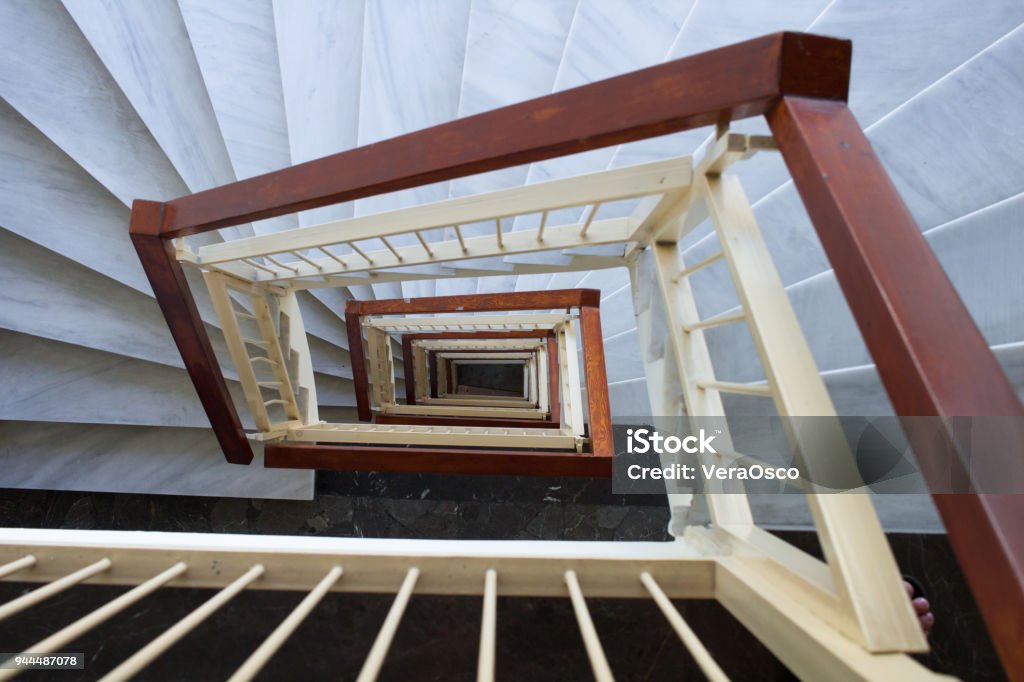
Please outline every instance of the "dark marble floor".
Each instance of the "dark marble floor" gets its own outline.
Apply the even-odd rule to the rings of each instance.
[[[388,537],[487,539],[667,540],[668,510],[658,498],[613,496],[606,480],[320,473],[315,501],[301,502],[10,490],[0,491],[0,526]],[[890,539],[901,568],[919,577],[929,589],[938,618],[930,655],[921,660],[932,669],[970,680],[1004,680],[981,621],[943,535],[893,535]],[[353,679],[391,602],[391,596],[329,594],[262,673],[260,680]],[[418,596],[411,601],[384,668],[381,680],[474,680],[480,599]],[[140,680],[224,680],[299,601],[299,594],[253,592],[242,593],[146,670]],[[568,599],[500,599],[499,604],[499,679],[540,681],[591,678]],[[597,599],[587,601],[613,669],[621,680],[701,679],[692,661],[651,601]],[[93,680],[107,671],[210,596],[210,591],[169,589],[154,594],[66,648],[88,654],[85,672],[31,672],[25,680]],[[690,601],[678,605],[733,680],[786,680],[791,676],[725,610],[713,602]],[[118,594],[123,588],[82,586],[0,624],[0,651],[19,651]],[[812,532],[787,532],[779,534],[810,551],[819,552]],[[0,582],[0,603],[30,589],[26,584]]]

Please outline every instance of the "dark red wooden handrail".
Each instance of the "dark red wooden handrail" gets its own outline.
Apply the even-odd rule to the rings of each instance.
[[[1024,409],[963,304],[927,244],[846,105],[851,53],[850,41],[796,33],[777,33],[445,124],[164,203],[135,201],[132,214],[132,239],[228,461],[248,464],[252,455],[184,277],[168,240],[217,228],[683,130],[765,114],[896,409],[901,416],[1024,415]],[[1007,671],[1015,680],[1024,680],[1024,495],[936,495],[936,502]],[[967,456],[950,436],[946,443],[925,442],[909,434],[928,483],[937,489],[936,470],[948,451]],[[1018,439],[1000,461],[1012,478],[1024,474],[1024,442]],[[305,446],[327,463],[330,449]],[[508,472],[530,465],[517,458]]]

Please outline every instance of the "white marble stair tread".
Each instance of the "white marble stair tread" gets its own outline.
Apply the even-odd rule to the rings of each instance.
[[[576,12],[553,89],[559,91],[653,65],[663,61],[692,7],[692,1],[645,0],[638,2],[616,0],[602,3],[581,3]],[[568,177],[607,168],[615,153],[615,148],[610,147],[531,164],[526,180],[528,184],[555,178]],[[577,220],[583,211],[579,209],[557,211],[560,220]],[[512,230],[526,229],[528,223],[525,218],[516,218]]]
[[[88,0],[65,0],[64,4],[80,29],[149,129],[190,190],[194,192],[232,182],[236,180],[177,2],[136,3],[92,2]],[[224,234],[246,236],[254,234],[250,225],[223,229]]]
[[[610,408],[613,421],[625,423],[643,422],[643,418],[649,419],[652,415],[647,388],[646,380],[642,378],[633,380],[625,380],[609,385],[608,390]]]
[[[806,31],[836,4],[828,0],[800,0],[777,4],[768,11],[759,11],[751,7],[749,0],[716,0],[715,2],[699,1],[694,3],[672,45],[663,57],[666,62],[778,31]],[[702,128],[674,135],[645,140],[620,146],[615,151],[611,166],[628,165],[670,156],[693,153],[710,134],[711,128]],[[770,189],[786,179],[785,169],[781,161],[766,155],[765,168],[755,168],[752,162],[745,162],[744,168],[750,167],[744,179],[752,188],[766,185]],[[760,121],[752,122],[744,121],[732,124],[735,129],[750,132],[763,132],[767,127]],[[841,32],[826,34],[846,37]],[[768,176],[762,181],[759,176],[764,173]]]
[[[122,203],[128,206],[134,198],[166,200],[189,193],[187,187],[64,7],[58,3],[29,0],[11,0],[0,5],[0,96],[73,159]],[[56,75],[60,74],[60,87],[42,87]]]
[[[474,278],[453,278],[438,280],[435,287],[435,295],[440,296],[446,296],[472,294],[476,292],[476,282]]]
[[[116,283],[0,228],[0,284],[9,292],[0,311],[1,328],[176,367],[184,366],[155,299]],[[235,377],[220,331],[207,323],[206,330],[226,376]],[[339,352],[332,345],[326,352]],[[317,360],[316,352],[312,351],[314,364]]]
[[[209,428],[209,422],[198,399],[193,385],[183,369],[20,333],[0,330],[0,348],[10,361],[0,365],[0,383],[7,389],[0,403],[0,420],[16,420]],[[245,402],[237,383],[230,380],[229,386],[236,401]],[[251,419],[243,418],[243,425],[253,429]]]
[[[874,6],[835,2],[814,26],[814,32],[852,39],[854,45],[849,104],[862,126],[870,126],[915,95],[934,84],[946,74],[968,60],[1024,21],[1024,5],[1016,0],[989,0],[972,6],[970,12],[965,12],[963,3],[958,0],[932,0],[926,4],[912,3],[890,3]],[[928,30],[918,30],[926,23]]]
[[[129,210],[67,155],[7,105],[0,101],[0,175],[5,181],[0,184],[0,226],[113,280],[152,297],[151,289],[128,235]],[[218,324],[205,287],[193,271],[186,272],[202,317],[209,324]]]
[[[0,222],[4,227],[139,291],[150,292],[150,287],[128,235],[129,209],[47,138],[4,103],[0,103],[0,178]]]
[[[354,385],[351,379],[322,375],[315,375],[318,404],[329,407],[346,407],[356,405]]]
[[[254,447],[257,456],[249,467],[227,463],[213,434],[208,429],[47,423],[43,422],[0,421],[0,452],[5,464],[0,470],[0,487],[58,490],[166,494],[274,499],[313,499],[315,471],[263,468],[261,447]]]
[[[291,166],[291,160],[272,4],[271,0],[223,0],[214,4],[197,0],[179,0],[179,6],[236,178],[243,179]],[[257,235],[299,227],[296,214],[255,222],[252,226]]]
[[[1020,254],[1024,252],[1024,233],[1019,228],[1019,217],[1024,209],[1023,193],[1015,197],[926,232],[925,237],[990,345],[1003,345],[1024,341],[1024,321],[1021,317],[1019,302],[1024,299],[1024,278],[1020,266]],[[788,286],[787,292],[820,369],[827,370],[870,363],[871,359],[833,273],[829,270]],[[756,357],[749,334],[743,325],[731,325],[707,332],[716,367],[722,367],[722,374],[741,381],[755,378]],[[693,280],[699,302],[702,294],[697,274]],[[736,309],[716,311],[726,313]]]
[[[541,274],[535,274],[523,275],[517,278],[515,291],[541,291],[545,290],[553,275],[549,273],[543,273]]]
[[[297,164],[356,147],[358,143],[360,89],[363,53],[364,3],[317,0],[300,3],[278,1],[272,3],[278,58],[289,145],[290,164]],[[354,203],[349,202],[298,213],[298,221],[302,227],[353,217]],[[369,300],[377,298],[372,287],[367,284],[346,287],[356,299]],[[314,290],[309,294],[329,306],[335,295],[323,290]]]
[[[470,4],[469,0],[426,0],[416,3],[367,3],[360,92],[358,144],[364,145],[445,122],[457,117],[463,68]],[[366,215],[413,204],[421,204],[448,198],[449,190],[446,182],[355,201],[355,215]],[[391,297],[396,288],[400,296],[432,295],[435,290],[433,282],[423,281],[414,285],[391,287],[373,284],[378,298]],[[397,236],[389,241],[396,245],[418,244],[414,234]]]
[[[209,423],[196,394],[194,386],[184,370],[160,364],[0,329],[0,350],[13,361],[0,366],[0,384],[9,388],[0,402],[0,420],[32,420],[36,421],[209,428]],[[353,384],[350,380],[317,374],[318,402],[326,406],[348,406],[354,404]],[[227,381],[244,427],[252,429],[254,425],[245,408],[245,400],[237,381]]]
[[[0,224],[3,228],[148,296],[153,295],[128,234],[129,210],[67,155],[9,106],[0,101],[0,175],[4,180],[0,185]],[[204,287],[192,286],[203,319],[211,323],[216,319]],[[190,280],[195,286],[196,278],[190,275]]]
[[[9,106],[0,101],[0,174],[5,180],[0,186],[0,225],[57,253],[150,296],[151,290],[128,234],[129,210],[67,155]],[[192,270],[186,272],[202,317],[209,324],[218,325],[205,286]],[[328,302],[337,300],[337,296],[329,292],[311,294]],[[313,335],[321,330],[314,326]]]
[[[894,411],[874,365],[863,365],[830,370],[822,373],[838,413],[843,415],[864,416],[892,416]],[[994,355],[1022,400],[1024,400],[1024,342],[999,345],[992,348]]]
[[[1024,191],[1024,137],[1002,134],[1014,127],[1018,112],[1024,109],[1024,80],[1014,67],[1024,59],[1024,26],[967,63],[874,127],[868,135],[899,191],[923,231],[1001,202]],[[827,270],[830,266],[795,189],[790,184],[755,205],[755,214],[785,284],[792,284]],[[701,277],[703,281],[697,300],[703,316],[736,305],[734,293],[721,268],[710,268]],[[716,240],[709,238],[695,244],[683,254],[688,262],[696,262],[718,249]]]
[[[278,0],[273,0],[272,5],[280,75],[286,119],[291,163],[296,164],[353,148],[358,145],[359,110],[363,48],[365,3],[312,0],[300,3]],[[307,226],[353,216],[353,204],[348,203],[299,213],[300,225]]]
[[[928,108],[942,107],[934,97],[933,89],[949,92],[947,78],[998,45],[993,44],[1024,21],[1024,5],[1014,0],[996,0],[986,3],[975,12],[963,13],[960,0],[941,0],[931,3],[899,3],[877,8],[834,2],[813,26],[815,32],[852,39],[854,43],[850,103],[852,111],[882,157],[886,159],[881,138],[874,132],[888,117],[901,118],[900,131],[891,137],[892,144],[910,150],[919,140],[904,140],[902,134],[920,126],[917,136],[931,138],[925,148],[943,146],[953,138],[932,132],[929,125],[934,114],[923,114],[917,107],[919,98],[929,100]],[[775,155],[762,154],[733,168],[743,181],[751,201],[762,200],[790,178]],[[955,118],[965,122],[965,127],[971,127],[975,116],[983,122],[990,113],[985,107],[975,114],[967,112],[968,101],[958,103]],[[987,156],[979,150],[1000,147],[981,135],[980,147],[967,147],[971,156]],[[709,231],[706,226],[684,242],[689,245]],[[932,181],[927,172],[918,177],[927,184]],[[913,170],[918,171],[925,167],[915,159]],[[927,31],[917,30],[923,23],[935,29]],[[975,85],[968,90],[974,95],[979,88]],[[973,99],[960,96],[953,99]]]
[[[322,301],[306,292],[298,294],[299,307],[303,324],[307,333],[340,349],[348,349],[348,342],[347,331],[343,322],[344,303],[337,312]]]
[[[471,7],[466,45],[466,55],[461,87],[458,115],[462,118],[548,94],[552,91],[577,5],[576,0],[529,0],[513,3],[502,0],[475,0]],[[453,198],[523,185],[530,166],[526,164],[497,171],[459,178],[451,182],[449,196]],[[493,230],[490,225],[476,224],[463,227],[465,236],[478,236]]]

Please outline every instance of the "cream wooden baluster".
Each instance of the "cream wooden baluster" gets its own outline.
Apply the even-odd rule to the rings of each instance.
[[[614,678],[611,671],[585,602],[575,571],[569,570],[563,575],[568,588],[570,597],[594,676],[597,682],[613,682]]]
[[[61,592],[99,573],[106,571],[112,566],[112,562],[107,558],[103,558],[79,570],[55,580],[22,596],[0,605],[0,621],[4,620]]]
[[[27,648],[25,652],[35,655],[53,653],[107,620],[150,594],[187,571],[187,564],[179,562],[169,568],[132,589],[41,641]],[[0,680],[10,680],[22,671],[18,669],[1,669]]]
[[[801,459],[802,474],[811,481],[844,480],[850,487],[861,478],[846,442],[833,405],[738,178],[726,175],[697,178],[707,196],[709,210],[741,301],[750,322],[750,329],[779,415],[784,418],[817,417],[812,441],[806,439],[808,430],[796,428],[788,421],[790,439]],[[901,583],[900,574],[867,493],[811,494],[806,496],[841,602],[837,620],[843,632],[872,651],[924,651],[928,647]]]
[[[271,634],[250,656],[229,679],[229,682],[247,682],[256,676],[259,672],[312,611],[336,582],[342,577],[343,569],[339,566],[334,566],[327,574]]]
[[[389,612],[357,678],[357,682],[373,682],[377,678],[395,633],[400,623],[406,606],[411,596],[420,573],[418,568],[414,567],[409,569]]]
[[[297,391],[305,389],[307,397],[304,412],[299,415],[304,425],[319,422],[318,403],[312,357],[296,292],[289,289],[279,300],[279,312],[283,321],[286,317],[289,328],[289,345],[291,352],[296,353],[298,357],[297,367],[296,386]]]
[[[231,301],[226,284],[226,278],[223,274],[209,271],[202,273],[215,311],[217,315],[229,354],[235,367],[246,402],[257,429],[264,432],[271,430],[271,424],[249,352],[244,341],[237,319],[238,313]]]
[[[254,312],[267,356],[272,362],[272,367],[277,384],[274,388],[279,394],[287,417],[292,420],[300,420],[301,418],[288,370],[288,364],[281,347],[279,333],[272,318],[271,311],[265,294],[257,293],[251,297]]]
[[[197,608],[162,634],[119,665],[102,678],[100,682],[123,682],[131,679],[162,654],[250,584],[264,574],[264,566],[257,564]]]
[[[649,572],[643,572],[640,577],[642,582],[683,643],[707,678],[712,682],[729,682],[729,678],[725,674],[655,580]]]
[[[495,670],[495,650],[496,628],[497,570],[488,568],[485,575],[485,583],[481,624],[481,634],[477,678],[477,682],[493,682]]]
[[[690,420],[693,429],[700,428],[700,418],[711,418],[716,428],[721,427],[721,433],[716,434],[716,450],[735,451],[729,430],[724,420],[725,412],[719,392],[701,388],[700,383],[715,382],[714,370],[703,329],[685,332],[685,326],[697,324],[700,320],[689,277],[684,277],[672,282],[676,275],[685,268],[676,243],[652,243],[654,274],[659,286],[670,345],[678,373],[687,415],[700,415]],[[715,526],[749,526],[753,523],[748,500],[741,482],[709,479],[704,481],[709,511]],[[723,466],[727,462],[719,455],[713,455],[712,462]]]
[[[32,555],[27,555],[21,558],[0,566],[0,579],[17,572],[33,566],[37,563],[36,557]]]

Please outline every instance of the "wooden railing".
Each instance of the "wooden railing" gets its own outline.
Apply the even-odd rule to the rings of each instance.
[[[427,129],[164,203],[135,201],[130,234],[227,459],[248,464],[252,454],[185,280],[172,239],[260,219],[712,124],[724,127],[733,120],[764,114],[899,416],[1024,416],[1022,405],[846,105],[851,55],[850,42],[804,34],[778,33]],[[980,494],[934,496],[950,537],[1008,672],[1024,680],[1024,647],[1019,646],[1024,626],[1024,496]],[[1019,476],[1024,465],[1024,435],[1012,424],[1000,452],[972,452],[950,434],[939,440],[907,430],[927,480],[937,489],[949,451],[966,477],[971,456],[997,458],[1009,475]]]

